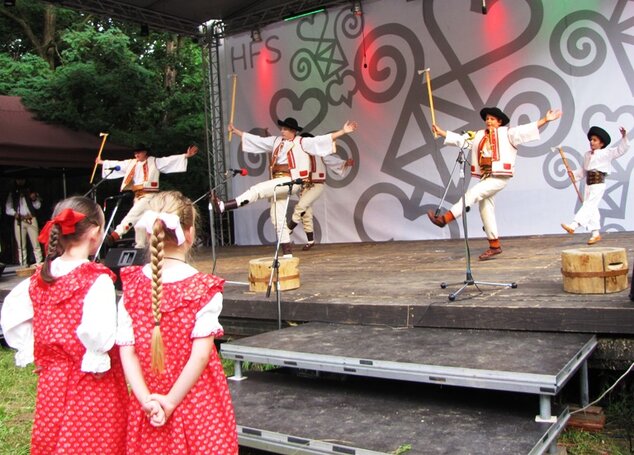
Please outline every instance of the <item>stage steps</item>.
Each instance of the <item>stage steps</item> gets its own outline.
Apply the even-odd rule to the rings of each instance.
[[[588,402],[587,360],[597,344],[596,336],[580,334],[422,328],[400,328],[320,323],[315,322],[266,333],[223,344],[221,350],[223,357],[236,360],[236,373],[233,379],[242,380],[241,362],[248,361],[327,373],[378,378],[398,382],[398,387],[413,382],[520,393],[539,396],[539,415],[531,420],[552,425],[557,429],[561,422],[552,412],[551,400],[575,373],[580,370],[581,404]],[[445,388],[444,390],[463,390],[458,388]],[[301,452],[306,453],[337,453],[333,452]]]

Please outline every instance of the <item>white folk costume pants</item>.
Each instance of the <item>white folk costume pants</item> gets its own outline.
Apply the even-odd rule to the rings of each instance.
[[[315,232],[314,231],[312,204],[321,196],[325,188],[324,183],[315,183],[305,188],[301,191],[299,200],[294,210],[292,217],[292,221],[298,224],[302,221],[304,232],[309,233]]]
[[[600,216],[599,205],[603,197],[606,187],[606,183],[597,183],[599,184],[586,185],[584,193],[584,200],[582,206],[576,214],[574,218],[574,221],[581,226],[585,227],[589,231],[598,231],[600,228]]]
[[[246,202],[251,203],[261,199],[269,199],[271,203],[270,214],[271,221],[276,232],[276,236],[280,234],[281,227],[281,243],[290,243],[290,232],[287,226],[285,215],[286,201],[288,196],[289,190],[288,186],[277,187],[277,185],[291,181],[291,177],[281,177],[261,182],[251,187],[246,191],[235,198],[236,202],[239,207]],[[293,184],[292,194],[297,194],[302,186]]]
[[[37,219],[34,216],[30,221],[23,220],[19,223],[17,219],[14,219],[14,232],[16,241],[18,246],[19,256],[19,262],[21,266],[26,266],[28,262],[27,243],[27,237],[33,249],[35,259],[37,263],[41,263],[43,260],[42,251],[38,240],[39,230]]]
[[[114,231],[122,238],[129,230],[133,228],[146,211],[150,209],[149,203],[157,193],[148,193],[136,198],[135,199],[132,207],[130,210],[117,226]],[[135,248],[144,248],[147,244],[147,233],[145,228],[135,229]]]
[[[471,206],[475,203],[479,203],[479,209],[485,232],[488,239],[491,240],[499,238],[495,213],[495,209],[494,196],[506,186],[511,177],[498,177],[492,176],[481,180],[474,186],[467,190],[465,197],[466,205]],[[462,197],[457,203],[452,206],[450,210],[456,219],[462,215],[463,202]]]

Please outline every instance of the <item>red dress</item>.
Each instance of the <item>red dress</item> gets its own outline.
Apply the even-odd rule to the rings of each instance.
[[[209,362],[196,383],[177,407],[164,426],[156,428],[150,425],[148,418],[136,399],[132,396],[130,400],[130,414],[128,422],[127,454],[220,455],[237,455],[238,449],[235,418],[229,390],[221,363],[215,347],[213,347]],[[222,292],[224,280],[212,275],[199,273],[180,281],[163,284],[161,332],[165,347],[165,370],[161,375],[151,372],[151,334],[154,324],[151,308],[151,280],[144,275],[141,267],[128,267],[121,270],[124,294],[124,305],[132,320],[135,352],[138,357],[147,386],[152,393],[167,394],[179,376],[190,356],[193,340],[191,336],[196,320],[196,313],[206,305],[216,293]],[[222,336],[222,331],[208,334],[215,337]]]
[[[34,360],[39,376],[30,454],[109,454],[116,455],[125,453],[126,405],[129,398],[117,347],[110,351],[111,369],[99,374],[81,372],[81,365],[86,349],[77,336],[75,331],[81,322],[84,298],[95,281],[101,274],[108,274],[114,281],[115,277],[105,266],[93,263],[86,263],[49,284],[41,280],[39,268],[30,282],[29,294],[33,304]]]

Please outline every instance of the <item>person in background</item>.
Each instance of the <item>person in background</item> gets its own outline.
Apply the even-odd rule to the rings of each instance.
[[[583,167],[574,172],[569,170],[570,177],[574,180],[586,179],[586,184],[582,206],[575,215],[572,223],[560,225],[567,232],[572,235],[578,227],[583,226],[592,233],[587,243],[591,245],[601,241],[600,229],[601,223],[599,205],[606,190],[605,178],[611,169],[613,160],[625,154],[629,148],[626,129],[620,126],[621,139],[616,147],[606,148],[610,143],[611,139],[607,131],[597,126],[592,126],[587,134],[590,146],[590,150],[585,153]]]
[[[102,165],[102,177],[106,179],[114,179],[123,178],[120,191],[132,191],[134,195],[134,204],[128,213],[106,238],[106,243],[110,246],[123,237],[136,223],[147,209],[152,198],[159,190],[159,179],[161,173],[171,173],[186,172],[188,159],[197,154],[198,146],[190,145],[185,153],[157,158],[149,155],[149,148],[143,144],[139,144],[133,150],[134,158],[122,161],[96,159],[96,163]],[[140,248],[145,248],[146,234],[141,230],[135,230],[135,247]]]
[[[236,209],[260,199],[269,199],[271,203],[270,215],[272,223],[281,245],[284,257],[292,257],[292,247],[290,241],[290,232],[287,225],[284,211],[289,193],[296,194],[299,190],[300,185],[293,185],[289,189],[288,183],[300,180],[307,183],[311,171],[310,164],[311,156],[322,157],[333,153],[333,143],[337,138],[356,131],[357,123],[353,121],[347,121],[341,129],[330,134],[313,137],[303,138],[299,135],[303,129],[293,117],[277,121],[280,128],[280,136],[261,137],[238,129],[232,123],[228,127],[229,131],[241,137],[242,149],[245,153],[269,154],[269,180],[256,184],[234,199],[226,201],[220,201],[214,192],[211,199],[215,213],[222,213],[226,210]],[[275,204],[272,196],[276,195]]]
[[[150,208],[136,225],[149,235],[151,257],[149,265],[122,268],[123,296],[119,303],[119,321],[117,339],[125,373],[133,393],[129,409],[127,448],[128,454],[146,454],[153,453],[181,455],[194,454],[236,455],[238,451],[236,425],[230,393],[213,339],[224,335],[218,318],[222,308],[224,279],[200,272],[187,263],[187,256],[195,239],[196,212],[194,204],[179,192],[171,191],[157,194],[150,202]],[[160,412],[155,412],[154,403],[160,403]]]
[[[82,455],[100,454],[123,455],[125,450],[128,393],[118,351],[114,346],[116,330],[116,302],[113,273],[104,266],[87,260],[89,256],[95,254],[103,235],[104,217],[100,207],[89,198],[72,197],[57,203],[51,220],[42,229],[39,240],[46,245],[47,254],[42,266],[37,268],[33,276],[19,283],[4,300],[0,317],[3,332],[7,343],[16,350],[16,364],[23,367],[34,361],[39,376],[31,443],[31,454],[40,455],[67,453]]]
[[[349,172],[354,163],[352,159],[344,160],[334,153],[323,157],[310,157],[311,163],[311,172],[308,181],[303,185],[299,195],[299,200],[295,207],[288,225],[288,230],[293,231],[297,225],[301,222],[307,238],[307,243],[303,246],[302,251],[308,251],[315,245],[314,234],[313,210],[312,206],[317,199],[321,196],[325,188],[325,183],[327,175],[326,167],[330,168],[341,177],[345,177]],[[314,137],[311,133],[303,132],[300,137]],[[333,141],[333,149],[336,153],[336,145]]]
[[[471,150],[471,170],[472,176],[479,178],[479,182],[467,190],[463,200],[466,206],[478,203],[481,217],[489,244],[489,248],[479,256],[479,260],[489,260],[502,252],[495,213],[495,195],[505,187],[513,176],[518,145],[541,138],[538,130],[549,122],[559,119],[562,114],[560,110],[548,110],[545,116],[534,122],[513,127],[507,127],[510,120],[506,114],[497,107],[486,107],[480,110],[480,115],[485,124],[485,128],[476,132],[471,136],[468,132],[461,135],[451,131],[447,131],[434,124],[431,129],[437,134],[445,138],[444,144],[462,147],[466,144]],[[463,199],[461,199],[442,215],[437,215],[430,209],[427,214],[431,222],[439,227],[443,227],[462,215]]]
[[[33,250],[36,263],[41,263],[43,259],[41,247],[38,241],[39,228],[36,213],[41,207],[41,200],[37,192],[31,190],[24,178],[16,178],[13,192],[8,196],[5,206],[5,211],[7,215],[14,218],[14,231],[19,253],[19,264],[24,267],[28,265],[27,237]]]

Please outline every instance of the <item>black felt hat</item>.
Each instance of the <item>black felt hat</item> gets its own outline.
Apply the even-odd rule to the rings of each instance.
[[[590,140],[592,136],[596,136],[600,139],[603,144],[602,148],[606,147],[611,143],[611,138],[609,134],[603,129],[597,126],[592,126],[589,130],[587,134],[588,140]]]
[[[502,126],[507,125],[510,121],[509,117],[497,107],[485,107],[480,111],[480,115],[482,120],[486,120],[486,115],[490,115],[500,120]]]
[[[148,153],[150,152],[150,149],[146,144],[142,143],[138,143],[134,146],[133,151],[133,153],[141,151],[144,151]]]
[[[291,117],[289,117],[283,120],[278,120],[277,123],[279,126],[283,126],[289,128],[298,132],[300,132],[304,129],[298,125],[297,120]]]

